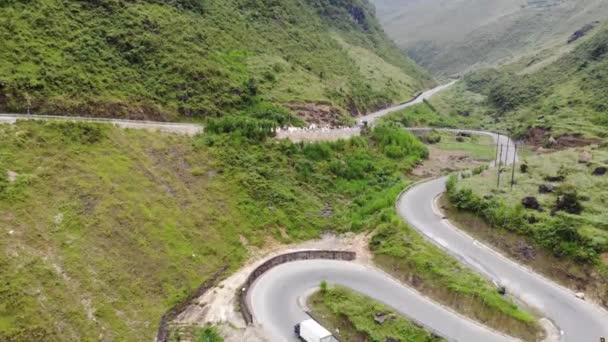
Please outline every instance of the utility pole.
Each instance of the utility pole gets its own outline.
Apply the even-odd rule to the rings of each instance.
[[[503,146],[504,145],[500,144],[500,155],[498,160],[497,171],[497,188],[500,188],[500,180],[501,170],[502,156]]]
[[[515,172],[517,152],[517,144],[518,143],[514,142],[514,153],[512,167],[512,173],[511,186],[511,190],[513,189],[515,182]]]
[[[499,155],[499,145],[500,139],[500,135],[499,132],[497,138],[496,142],[497,140],[496,148],[496,152],[495,163],[499,162],[498,161]]]
[[[505,157],[505,161],[504,163],[506,167],[508,160],[508,156],[510,145],[510,139],[508,136],[507,138],[506,150]]]

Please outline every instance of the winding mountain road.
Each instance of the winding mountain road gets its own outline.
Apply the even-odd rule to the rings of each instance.
[[[302,304],[303,298],[323,280],[331,284],[343,285],[379,301],[452,341],[506,341],[514,339],[484,327],[452,311],[437,304],[413,290],[399,283],[386,274],[378,270],[342,261],[323,261],[315,260],[294,262],[277,267],[269,271],[254,283],[249,293],[248,301],[255,319],[276,341],[297,341],[291,328],[308,317]],[[584,342],[599,341],[601,336],[608,336],[608,312],[594,304],[577,298],[573,292],[505,257],[451,225],[436,208],[436,200],[444,192],[447,178],[443,177],[416,185],[401,195],[397,202],[397,210],[401,218],[417,230],[429,240],[445,250],[462,262],[495,282],[505,286],[509,292],[538,310],[560,329],[559,341]],[[499,160],[506,165],[517,159],[515,145],[509,137],[488,132],[463,130],[470,133],[489,135],[500,147]],[[372,115],[360,121],[371,121],[395,110],[388,110],[383,113]]]
[[[336,284],[344,285],[387,304],[399,312],[443,336],[456,341],[508,341],[513,339],[486,328],[436,303],[398,282],[380,270],[344,261],[311,260],[294,262],[273,268],[256,281],[249,292],[248,301],[255,319],[276,341],[296,341],[293,331],[293,325],[307,317],[299,301],[323,280]],[[554,322],[561,331],[561,340],[576,342],[599,341],[599,336],[608,336],[608,312],[591,303],[578,299],[573,292],[517,264],[449,224],[436,209],[435,202],[437,197],[445,191],[446,178],[439,178],[415,186],[401,195],[397,202],[397,211],[402,218],[424,236],[475,270],[493,280],[506,286],[508,291],[537,309]],[[13,123],[18,120],[64,120],[106,122],[125,128],[142,129],[193,135],[202,132],[202,125],[88,118],[84,117],[74,118],[9,114],[0,114],[0,123]],[[360,126],[365,120],[369,123],[384,115],[418,103],[451,85],[451,83],[424,93],[413,101],[363,117],[358,120]],[[510,139],[490,133],[472,131],[473,133],[491,135],[502,147],[502,161],[507,164],[514,159],[514,145]]]
[[[401,196],[397,203],[398,213],[406,222],[432,241],[472,268],[506,287],[509,292],[540,311],[544,316],[552,321],[561,331],[561,340],[574,342],[585,341],[599,341],[600,336],[608,336],[608,312],[591,303],[578,299],[573,292],[523,267],[498,253],[451,225],[436,209],[435,201],[445,190],[446,177],[419,184],[410,189]],[[511,140],[503,136],[499,137],[490,133],[484,133],[499,139],[503,147],[503,162],[508,164],[512,160],[515,149]]]
[[[352,289],[375,299],[393,308],[404,316],[411,318],[442,336],[446,336],[455,341],[509,341],[513,339],[490,330],[433,302],[412,289],[403,285],[383,272],[373,268],[346,261],[322,260],[292,262],[275,267],[258,279],[249,292],[248,301],[257,324],[261,325],[272,341],[298,341],[293,332],[294,325],[308,318],[300,302],[324,280],[333,285],[338,284]]]

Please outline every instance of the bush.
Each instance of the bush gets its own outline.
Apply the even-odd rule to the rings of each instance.
[[[92,144],[100,142],[105,136],[105,128],[103,124],[68,121],[63,122],[51,122],[47,124],[59,132],[64,139],[73,142],[81,144]]]
[[[405,156],[412,156],[420,159],[424,159],[428,158],[428,149],[413,135],[394,124],[377,125],[372,132],[372,138],[389,158],[397,159],[402,158]]]
[[[201,329],[195,333],[195,336],[196,342],[223,342],[224,340],[215,327],[211,326],[208,326]]]
[[[429,144],[436,144],[440,142],[441,142],[442,136],[438,132],[434,131],[432,131],[432,132],[428,134],[424,134],[420,136],[420,138],[424,143]]]
[[[476,195],[472,190],[467,188],[459,189],[457,185],[457,180],[456,176],[451,176],[447,183],[447,190],[448,198],[456,208],[477,214],[493,227],[505,229],[522,234],[532,234],[534,241],[540,245],[552,251],[558,257],[570,257],[580,262],[593,262],[597,257],[598,253],[602,251],[603,247],[581,236],[576,228],[579,224],[570,216],[554,212],[555,216],[542,220],[529,220],[522,206],[508,206],[497,199],[485,200]],[[567,198],[570,205],[560,209],[565,211],[577,206],[572,203],[578,203],[578,197],[574,188],[564,186],[561,192],[561,201]]]
[[[332,150],[331,146],[327,143],[312,143],[310,144],[304,143],[300,146],[302,146],[302,152],[306,158],[313,161],[317,161],[326,160],[330,158],[332,154]]]
[[[234,133],[242,135],[250,139],[257,140],[261,140],[274,135],[277,127],[276,122],[262,119],[256,119],[240,116],[227,116],[221,118],[209,120],[206,127],[206,132],[213,134],[221,134]]]
[[[322,294],[326,294],[328,290],[328,285],[327,281],[323,280],[322,282],[321,280],[320,286],[320,290]]]
[[[285,108],[271,103],[265,102],[259,102],[247,109],[243,114],[249,117],[260,120],[266,120],[274,122],[279,126],[300,126],[304,123],[297,118],[293,116],[289,110]]]
[[[472,174],[475,175],[479,175],[490,168],[489,167],[487,164],[483,164],[476,167],[472,170]]]

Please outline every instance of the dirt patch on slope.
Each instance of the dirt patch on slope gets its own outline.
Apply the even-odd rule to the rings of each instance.
[[[429,146],[429,159],[416,167],[411,173],[413,176],[421,178],[427,178],[436,177],[450,172],[472,168],[487,163],[478,161],[471,157],[469,153],[457,151],[446,151]]]
[[[338,126],[341,120],[342,114],[339,108],[338,108],[326,103],[288,103],[283,105],[288,108],[296,114],[301,119],[310,124],[314,124],[318,126],[332,126],[330,127]]]
[[[579,133],[573,133],[565,134],[555,137],[549,128],[541,127],[535,127],[528,130],[528,131],[523,138],[526,143],[531,146],[538,149],[539,148],[563,149],[587,146],[601,143],[601,139],[595,138],[587,138]]]

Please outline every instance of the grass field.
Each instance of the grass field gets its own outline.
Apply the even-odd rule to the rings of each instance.
[[[433,146],[441,150],[448,151],[461,151],[466,153],[476,160],[485,161],[492,161],[496,159],[496,145],[491,137],[483,135],[472,135],[469,137],[461,137],[460,139],[454,133],[441,133],[441,141]]]
[[[370,341],[384,342],[391,338],[396,341],[406,342],[418,342],[445,341],[433,336],[428,332],[404,318],[386,306],[376,302],[369,298],[342,287],[324,288],[309,298],[308,304],[312,311],[314,317],[325,327],[333,333],[341,341]],[[375,314],[384,314],[389,317],[384,323],[378,324],[374,319]]]
[[[152,339],[161,314],[224,266],[230,272],[241,266],[248,256],[247,247],[312,239],[323,232],[360,232],[377,230],[372,248],[378,257],[399,265],[398,276],[421,279],[433,296],[451,298],[447,303],[459,308],[485,308],[472,316],[484,321],[500,320],[533,327],[532,318],[496,293],[492,285],[466,269],[405,225],[394,213],[394,199],[409,181],[404,175],[427,154],[426,148],[415,138],[399,128],[381,125],[368,135],[334,143],[310,144],[293,144],[286,141],[254,140],[239,134],[211,134],[194,138],[138,131],[124,130],[101,124],[21,122],[15,125],[0,125],[0,233],[5,236],[0,242],[0,300],[0,338],[9,341],[36,340],[56,341],[60,340],[119,339],[131,340]],[[430,269],[424,266],[430,261],[436,266]]]

